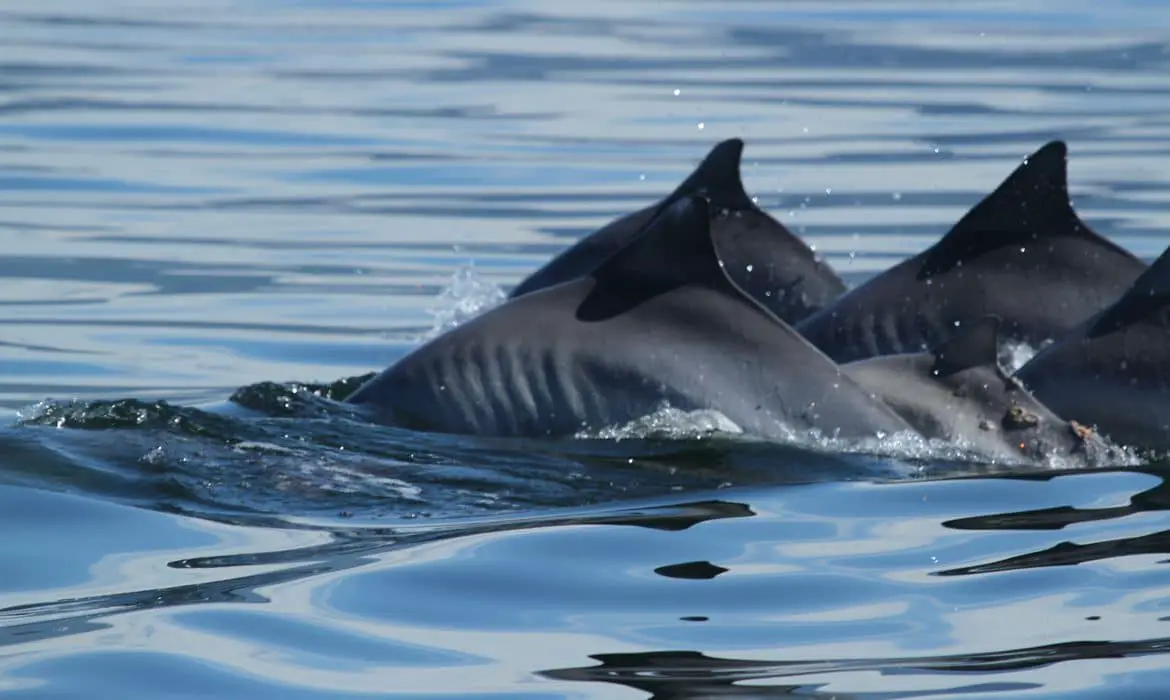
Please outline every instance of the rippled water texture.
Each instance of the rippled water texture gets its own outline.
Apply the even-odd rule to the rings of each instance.
[[[1045,140],[1067,139],[1076,208],[1096,229],[1149,261],[1165,247],[1170,226],[1170,11],[1154,0],[991,2],[360,2],[356,0],[41,0],[0,6],[0,407],[9,410],[0,439],[0,696],[23,698],[657,697],[977,698],[1163,698],[1170,683],[1170,516],[1164,465],[1082,472],[975,469],[929,449],[886,458],[763,445],[705,432],[719,424],[699,415],[577,441],[508,442],[425,435],[371,426],[333,400],[431,334],[466,319],[583,233],[666,194],[720,138],[745,138],[744,181],[759,203],[817,248],[853,284],[926,247]]]

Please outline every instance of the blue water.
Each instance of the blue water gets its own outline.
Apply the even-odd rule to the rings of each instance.
[[[1170,12],[1161,2],[689,2],[361,2],[357,0],[44,0],[0,6],[0,409],[0,695],[15,698],[708,698],[713,696],[836,698],[1163,698],[1170,683],[1170,470],[1164,464],[1080,472],[972,466],[935,453],[835,454],[706,436],[701,423],[642,426],[615,439],[521,442],[427,435],[372,426],[332,401],[433,333],[472,315],[577,237],[668,192],[720,138],[745,138],[744,181],[759,203],[817,248],[852,283],[925,248],[1034,149],[1053,137],[1069,140],[1075,205],[1097,230],[1149,261],[1165,247],[1170,223]]]

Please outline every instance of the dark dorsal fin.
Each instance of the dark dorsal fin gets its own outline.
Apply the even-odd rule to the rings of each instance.
[[[703,196],[686,196],[664,205],[630,243],[612,255],[590,275],[597,284],[578,308],[577,317],[583,321],[600,320],[619,314],[655,296],[683,286],[701,286],[738,297],[759,308],[758,304],[743,294],[728,278],[718,257],[711,236],[710,204]]]
[[[917,278],[922,279],[944,272],[989,251],[1006,246],[1025,245],[1043,237],[1080,235],[1098,237],[1076,214],[1069,199],[1067,175],[1067,148],[1064,141],[1051,141],[1024,160],[994,191],[977,204],[934,246],[925,255]]]
[[[754,205],[745,190],[742,182],[740,168],[744,142],[738,138],[731,138],[716,144],[696,168],[662,203],[668,205],[680,197],[699,195],[706,197],[710,201],[712,210],[728,209],[735,210],[752,209]]]
[[[999,367],[999,332],[1002,321],[1000,317],[993,315],[986,315],[972,322],[932,350],[935,360],[931,370],[935,376],[946,376],[971,368],[991,365]]]
[[[1101,313],[1086,335],[1091,338],[1101,336],[1145,318],[1151,313],[1170,306],[1170,246],[1137,279],[1130,288],[1118,301]]]
[[[682,196],[661,207],[631,242],[604,261],[592,274],[601,286],[615,282],[626,286],[634,284],[658,287],[671,287],[698,282],[707,283],[724,278],[710,235],[710,203],[702,196]]]

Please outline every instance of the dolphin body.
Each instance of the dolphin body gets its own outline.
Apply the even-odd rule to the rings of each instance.
[[[1091,230],[1076,214],[1069,200],[1067,182],[1067,149],[1064,142],[1052,141],[1030,156],[993,192],[975,206],[935,245],[861,284],[797,325],[798,330],[833,359],[842,363],[880,355],[919,352],[944,342],[957,328],[990,314],[1002,318],[1004,340],[1022,341],[1034,346],[1060,336],[1116,300],[1146,267],[1141,260]]]
[[[1084,427],[1064,420],[1026,391],[1023,385],[1003,369],[998,359],[1000,318],[988,315],[965,327],[930,352],[880,356],[842,365],[844,372],[863,388],[882,399],[925,438],[944,440],[990,461],[1044,463],[1056,457],[1067,466],[1071,460],[1088,465],[1105,456],[1106,444]]]
[[[1112,305],[1038,353],[1015,374],[1036,397],[1063,417],[1092,425],[1113,441],[1129,447],[1161,453],[1170,452],[1170,247],[1131,286],[1131,288]]]
[[[776,220],[757,207],[745,191],[740,174],[740,164],[744,143],[739,139],[729,139],[716,145],[688,178],[660,202],[614,220],[571,246],[518,284],[508,296],[514,298],[560,283],[585,276],[633,239],[663,205],[680,197],[694,194],[707,197],[715,214],[711,228],[719,256],[735,284],[783,320],[794,324],[832,301],[845,292],[846,286],[833,270],[802,241]]]
[[[655,412],[666,403],[679,410],[716,409],[748,433],[771,439],[790,439],[793,431],[818,430],[829,437],[858,438],[913,431],[894,411],[859,388],[839,367],[790,327],[737,288],[724,271],[715,252],[708,204],[704,198],[687,196],[667,206],[632,241],[586,276],[511,299],[421,346],[359,388],[347,401],[371,406],[376,420],[430,431],[495,436],[566,436],[629,422]]]

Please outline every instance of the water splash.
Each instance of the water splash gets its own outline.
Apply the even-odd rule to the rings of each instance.
[[[424,342],[442,334],[494,307],[506,300],[506,294],[498,285],[480,276],[473,264],[467,264],[455,271],[450,282],[427,310],[434,319],[433,327],[418,338],[419,342]]]
[[[1040,350],[1048,344],[1047,342],[1036,348],[1023,341],[1005,341],[1000,348],[1000,362],[1008,372],[1014,373],[1025,364]]]
[[[742,435],[742,428],[718,411],[712,410],[683,411],[665,404],[653,413],[625,424],[592,431],[582,431],[574,436],[580,439],[594,438],[612,440],[657,438],[662,439],[689,439],[707,437],[714,435]]]

